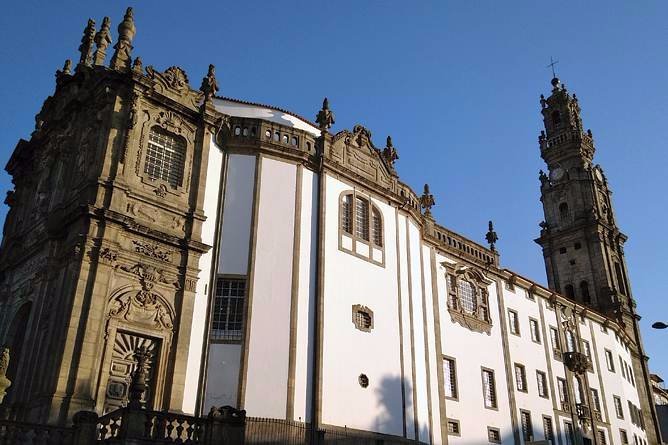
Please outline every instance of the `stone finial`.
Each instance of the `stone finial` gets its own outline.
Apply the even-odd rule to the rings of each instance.
[[[200,87],[200,91],[204,92],[204,99],[205,103],[209,101],[214,97],[218,90],[218,84],[215,75],[215,66],[210,63],[207,74],[202,80],[202,83]]]
[[[96,34],[94,38],[95,43],[97,47],[93,57],[93,65],[104,65],[104,61],[106,56],[106,51],[111,42],[110,31],[110,17],[104,17],[100,30]]]
[[[493,223],[492,221],[489,221],[488,226],[488,231],[485,237],[489,245],[492,252],[496,252],[495,245],[495,244],[498,240],[498,236],[494,230]]]
[[[0,404],[2,403],[7,389],[11,386],[11,382],[6,376],[7,371],[9,366],[10,354],[9,347],[3,346],[0,351]]]
[[[110,64],[110,68],[122,71],[126,71],[130,69],[131,60],[132,40],[136,32],[133,16],[133,10],[130,6],[126,11],[123,21],[118,26],[118,41],[114,47],[115,51]]]
[[[318,113],[316,117],[316,122],[319,126],[320,130],[324,132],[330,128],[335,123],[334,116],[333,112],[330,110],[328,100],[327,98],[324,98],[322,109]]]
[[[145,346],[141,346],[135,351],[134,356],[137,361],[137,365],[133,374],[128,397],[128,407],[136,409],[140,409],[142,407],[141,402],[142,397],[147,388],[146,380],[147,378],[147,369],[148,361],[151,355]]]
[[[84,31],[79,48],[79,52],[81,53],[79,64],[79,66],[91,66],[93,58],[93,49],[95,34],[95,21],[92,19],[88,19],[87,25]]]
[[[57,70],[56,73],[56,78],[59,79],[63,77],[64,76],[69,76],[71,73],[71,67],[72,63],[70,59],[67,59],[64,64],[62,70]]]
[[[384,159],[391,165],[389,166],[394,166],[394,162],[399,158],[397,151],[393,145],[392,141],[391,136],[387,136],[386,146],[382,152]]]
[[[132,71],[138,74],[142,74],[143,72],[143,63],[140,57],[136,57],[134,60],[132,67]]]
[[[430,192],[429,185],[425,183],[423,193],[420,199],[420,203],[421,207],[425,210],[424,215],[427,217],[431,217],[431,208],[435,205],[435,201],[433,196]]]

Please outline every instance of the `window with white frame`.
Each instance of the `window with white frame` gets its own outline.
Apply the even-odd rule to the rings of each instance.
[[[541,371],[536,370],[537,380],[537,387],[539,396],[545,398],[549,398],[547,384],[547,380],[546,373]]]
[[[522,392],[528,392],[527,386],[526,371],[525,366],[521,364],[515,363],[514,367],[515,371],[515,375],[516,389]]]
[[[530,318],[529,322],[531,334],[532,341],[536,343],[541,343],[541,339],[540,334],[538,321],[534,319]]]
[[[593,408],[595,412],[601,413],[601,407],[598,390],[594,388],[590,388],[592,400]]]
[[[497,408],[497,400],[495,382],[494,371],[490,369],[483,368],[482,371],[483,393],[484,401],[484,405],[486,408],[495,409]]]
[[[621,399],[619,396],[613,395],[613,398],[616,416],[620,419],[624,419],[623,407]]]
[[[509,309],[508,310],[508,314],[509,326],[511,334],[518,335],[520,335],[520,330],[518,314],[515,310]]]
[[[155,180],[157,179],[165,181],[175,188],[181,186],[183,182],[186,150],[186,144],[184,139],[158,127],[154,127],[150,129],[146,152],[144,170],[148,177]]]
[[[457,378],[456,367],[456,362],[454,358],[444,357],[443,360],[443,368],[445,383],[445,394],[446,398],[457,399],[458,397]]]
[[[607,368],[610,372],[615,372],[615,368],[613,355],[611,351],[607,349],[605,349],[605,357]]]
[[[211,339],[222,341],[237,342],[241,341],[242,335],[244,315],[244,303],[246,288],[246,278],[238,278],[218,277],[216,281],[213,310],[212,312]]]

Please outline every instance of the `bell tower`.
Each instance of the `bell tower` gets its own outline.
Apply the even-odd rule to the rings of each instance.
[[[659,443],[660,434],[649,383],[648,358],[644,353],[634,301],[629,283],[623,247],[627,237],[618,228],[611,201],[612,191],[600,165],[592,163],[595,151],[592,132],[583,128],[578,100],[575,94],[570,94],[557,77],[551,80],[552,90],[548,99],[541,95],[540,101],[545,131],[541,131],[539,142],[541,156],[547,166],[547,173],[540,171],[541,195],[545,219],[540,224],[540,235],[535,241],[542,247],[549,287],[581,304],[607,315],[623,327],[631,350],[634,374],[638,382],[637,387],[649,442]]]
[[[552,93],[547,99],[541,95],[541,106],[545,130],[539,136],[541,156],[547,165],[548,173],[540,172],[541,194],[545,218],[541,225],[540,237],[536,241],[543,249],[549,287],[583,304],[604,312],[611,314],[623,309],[627,311],[633,306],[624,260],[623,245],[627,238],[617,227],[611,201],[611,190],[601,167],[592,163],[595,151],[593,136],[590,130],[584,131],[577,97],[567,91],[566,87],[555,77],[552,81]]]

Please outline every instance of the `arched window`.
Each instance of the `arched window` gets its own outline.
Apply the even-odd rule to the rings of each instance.
[[[559,111],[557,110],[556,110],[551,113],[551,115],[552,123],[555,125],[559,125],[561,122],[561,116]]]
[[[382,218],[379,210],[375,208],[372,208],[372,240],[375,245],[382,247],[383,245],[383,241]]]
[[[354,191],[342,193],[340,199],[340,213],[339,217],[341,242],[340,247],[355,254],[365,257],[376,263],[384,264],[384,240],[383,219],[381,210],[373,204],[370,198]]]
[[[492,282],[485,278],[482,273],[472,268],[460,266],[456,268],[448,268],[447,276],[448,282],[448,309],[453,320],[472,330],[479,332],[485,332],[489,333],[491,328],[491,321],[489,309],[488,291],[487,286]]]
[[[574,298],[575,296],[575,294],[573,285],[569,284],[565,286],[565,293],[567,297]]]
[[[589,292],[588,284],[587,281],[582,281],[580,284],[580,291],[583,302],[587,303],[591,303],[591,298]]]
[[[355,234],[357,237],[367,241],[369,240],[369,204],[368,200],[360,197],[356,197],[355,202]]]
[[[166,131],[159,127],[154,127],[150,130],[146,153],[144,172],[153,180],[159,179],[167,182],[174,188],[181,186],[183,182],[186,148],[184,139]]]
[[[352,194],[342,196],[341,205],[341,228],[344,232],[352,235]]]
[[[567,203],[566,202],[562,202],[559,206],[559,214],[561,221],[564,221],[568,219],[569,215],[569,208]]]

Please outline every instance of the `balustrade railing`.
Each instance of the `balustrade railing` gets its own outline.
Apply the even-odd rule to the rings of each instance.
[[[204,432],[206,418],[196,417],[167,412],[145,411],[146,420],[144,438],[155,440],[164,443],[180,443],[197,444],[202,443]]]
[[[0,445],[15,445],[13,444],[30,445],[46,444],[53,445],[71,445],[73,442],[74,429],[70,428],[66,428],[47,425],[5,420],[0,420]]]

